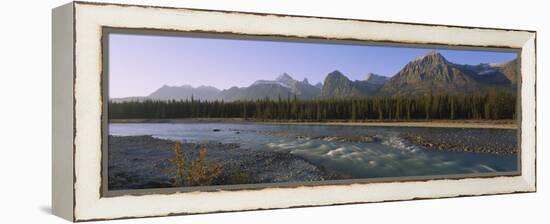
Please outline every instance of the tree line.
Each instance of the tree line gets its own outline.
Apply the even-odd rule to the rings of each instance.
[[[177,118],[236,118],[266,120],[324,121],[331,120],[402,120],[425,119],[487,119],[491,120],[516,118],[516,95],[509,92],[493,90],[482,93],[464,95],[431,94],[423,96],[378,96],[355,98],[343,98],[302,100],[288,96],[284,98],[225,102],[220,100],[204,101],[194,99],[162,101],[149,100],[141,101],[109,102],[108,112],[110,119],[154,119]]]

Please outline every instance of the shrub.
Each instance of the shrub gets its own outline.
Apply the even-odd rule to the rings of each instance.
[[[206,148],[201,148],[197,157],[193,160],[189,160],[181,148],[181,144],[177,141],[174,147],[175,156],[174,161],[176,170],[175,177],[174,186],[200,186],[211,185],[214,181],[214,180],[220,176],[223,169],[222,165],[212,164],[206,161],[206,155],[207,151]]]
[[[176,168],[174,186],[179,186],[183,185],[183,181],[185,177],[184,175],[185,167],[185,162],[187,159],[186,155],[182,152],[181,145],[179,142],[176,142],[174,147],[175,157],[173,161],[174,164]]]

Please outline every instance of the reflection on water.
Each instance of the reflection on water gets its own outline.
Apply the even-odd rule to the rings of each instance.
[[[344,126],[310,125],[291,125],[232,123],[154,123],[120,124],[109,124],[109,134],[114,135],[151,135],[155,137],[181,141],[198,142],[214,141],[224,143],[239,143],[240,147],[252,150],[271,150],[289,152],[303,157],[315,164],[331,170],[357,178],[389,177],[479,173],[513,171],[517,170],[517,155],[499,155],[478,153],[454,152],[427,150],[412,144],[399,136],[403,133],[426,132],[456,132],[462,134],[474,135],[482,139],[489,139],[507,144],[516,144],[516,130],[472,129],[465,133],[463,129],[441,128],[374,127]],[[347,141],[345,137],[352,136],[372,136],[377,141]]]

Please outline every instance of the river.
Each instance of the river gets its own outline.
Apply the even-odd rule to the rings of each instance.
[[[158,138],[196,143],[207,142],[236,143],[242,148],[253,150],[271,150],[291,153],[302,157],[325,168],[348,175],[353,178],[396,177],[433,175],[466,174],[517,171],[517,154],[501,155],[485,153],[458,152],[431,150],[413,144],[402,137],[406,133],[413,133],[436,134],[440,136],[462,136],[477,144],[486,144],[490,141],[497,141],[501,144],[516,144],[516,130],[498,129],[431,128],[387,127],[345,126],[321,125],[280,124],[237,123],[110,123],[109,128],[109,134],[118,136],[149,135]],[[351,140],[358,136],[368,136],[373,141],[357,141]],[[454,141],[453,137],[446,137],[445,141]]]

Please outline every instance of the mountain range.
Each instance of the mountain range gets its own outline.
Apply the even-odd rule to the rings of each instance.
[[[462,94],[474,92],[482,92],[495,88],[505,91],[515,91],[518,78],[518,63],[517,59],[501,64],[482,63],[477,65],[469,65],[457,64],[450,62],[438,52],[433,51],[414,59],[407,64],[396,74],[390,78],[385,76],[369,73],[364,80],[351,80],[339,71],[335,70],[326,76],[323,83],[312,84],[306,79],[299,81],[294,79],[285,72],[273,80],[258,80],[246,87],[232,87],[228,89],[221,90],[211,86],[205,86],[193,87],[188,85],[178,86],[170,86],[164,85],[147,96],[139,97],[115,98],[110,100],[117,102],[126,101],[159,100],[183,100],[192,98],[196,100],[215,100],[234,101],[238,100],[273,99],[292,97],[300,99],[333,98],[372,96],[380,96],[442,94]]]
[[[514,91],[516,82],[518,75],[518,69],[516,60],[501,64],[487,64],[485,63],[473,66],[471,65],[461,65],[450,62],[438,52],[433,51],[425,55],[417,58],[407,64],[380,89],[380,92],[385,95],[415,95],[433,93],[460,94],[479,91],[483,92],[491,88],[495,88]]]

